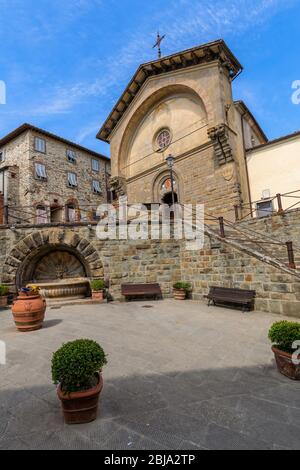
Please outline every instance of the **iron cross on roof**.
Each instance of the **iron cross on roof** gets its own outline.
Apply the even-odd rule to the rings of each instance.
[[[161,53],[161,44],[164,39],[165,39],[166,35],[160,36],[159,31],[157,35],[157,40],[154,46],[153,45],[153,49],[157,47],[158,49],[158,58],[160,59],[162,54]]]

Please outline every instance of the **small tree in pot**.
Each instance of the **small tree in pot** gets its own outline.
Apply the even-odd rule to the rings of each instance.
[[[91,282],[92,298],[94,300],[103,301],[104,295],[104,291],[106,287],[105,282],[102,280],[94,280]]]
[[[95,420],[97,416],[99,397],[103,387],[103,379],[101,374],[102,368],[107,362],[106,356],[101,346],[94,341],[82,339],[64,344],[58,351],[53,354],[52,363],[52,375],[53,381],[58,387],[57,392],[62,404],[65,421],[68,424],[74,424],[87,423]]]
[[[2,284],[0,284],[0,308],[6,307],[8,303],[8,299],[9,289],[8,287]]]
[[[269,339],[272,341],[273,345],[272,349],[274,353],[278,370],[282,374],[294,380],[300,380],[300,370],[299,359],[297,353],[300,347],[300,323],[284,321],[280,321],[273,324],[269,332]]]
[[[181,281],[176,283],[175,283],[173,287],[174,291],[174,298],[177,300],[185,300],[189,292],[191,292],[192,288],[191,284],[187,282],[183,282]]]

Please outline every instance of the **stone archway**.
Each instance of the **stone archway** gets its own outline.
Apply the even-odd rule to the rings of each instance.
[[[34,276],[38,273],[38,276],[43,277],[43,263],[50,262],[52,267],[52,273],[49,273],[49,281],[53,278],[56,272],[58,279],[65,276],[68,278],[76,277],[80,278],[84,277],[88,279],[103,278],[103,266],[97,250],[89,241],[70,229],[44,229],[46,230],[35,231],[18,242],[8,255],[4,263],[2,274],[2,282],[15,287],[19,288],[26,283],[34,280]],[[63,268],[64,263],[70,263],[70,265]],[[58,271],[61,264],[63,271]],[[54,260],[56,256],[57,264]]]
[[[165,100],[178,94],[182,94],[193,98],[197,100],[204,114],[203,119],[209,128],[215,121],[215,113],[209,96],[206,90],[200,85],[198,81],[193,79],[187,80],[177,77],[173,77],[169,79],[168,84],[163,86],[158,84],[158,88],[154,92],[152,87],[147,87],[143,89],[143,93],[140,94],[128,117],[127,122],[123,124],[124,130],[117,147],[113,151],[117,157],[117,166],[113,170],[113,174],[123,177],[127,179],[134,175],[128,174],[128,170],[132,167],[132,162],[129,161],[130,155],[130,149],[132,145],[132,141],[137,132],[139,126],[152,109],[159,103],[163,104]]]
[[[152,182],[152,200],[157,203],[164,203],[165,196],[169,193],[171,193],[171,189],[170,170],[165,170],[160,173],[156,175]],[[174,182],[174,191],[176,195],[176,202],[180,202],[183,198],[184,190],[182,179],[176,170],[173,172]]]
[[[36,283],[62,281],[89,278],[85,260],[75,249],[62,245],[53,246],[48,244],[33,251],[24,259],[17,272],[16,283],[18,287],[30,283]]]

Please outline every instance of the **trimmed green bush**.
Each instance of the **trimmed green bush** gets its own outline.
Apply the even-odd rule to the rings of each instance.
[[[102,280],[94,280],[92,281],[91,282],[91,287],[92,291],[94,291],[98,292],[104,290],[106,286],[105,287],[105,282]]]
[[[7,296],[9,293],[9,288],[6,286],[2,284],[0,284],[0,297],[5,296]]]
[[[100,371],[107,362],[106,356],[101,346],[93,340],[82,339],[64,344],[58,351],[53,354],[52,363],[52,378],[55,385],[60,384],[63,391],[67,393],[85,390],[89,389],[95,385],[95,374]]]
[[[273,324],[269,332],[269,338],[275,347],[285,352],[292,353],[295,351],[292,349],[293,343],[300,340],[300,323],[284,321],[280,321]]]
[[[183,290],[187,293],[189,293],[192,289],[191,283],[185,282],[180,281],[180,282],[175,283],[173,286],[174,289],[179,290]]]

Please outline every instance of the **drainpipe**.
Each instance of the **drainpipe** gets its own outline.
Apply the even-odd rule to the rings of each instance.
[[[107,171],[107,162],[105,162],[105,177],[106,193],[106,201],[107,203],[111,203],[111,193],[108,188],[108,175],[109,175]]]
[[[245,138],[244,123],[244,119],[243,119],[246,113],[244,113],[241,117],[242,138],[243,142],[243,148],[245,165],[247,182],[248,190],[248,195],[250,207],[251,215],[252,219],[253,217],[253,213],[252,200],[250,184],[249,172],[247,159],[246,148]]]

